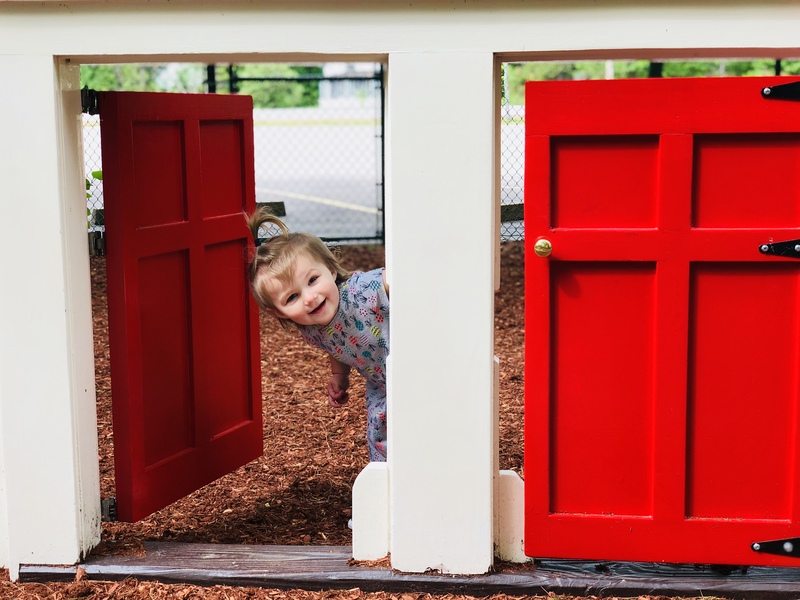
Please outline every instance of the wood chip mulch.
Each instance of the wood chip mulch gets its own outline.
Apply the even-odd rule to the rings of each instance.
[[[351,488],[357,475],[369,461],[365,437],[364,383],[356,373],[352,378],[350,402],[340,409],[330,408],[324,395],[330,366],[322,352],[304,343],[296,332],[282,329],[272,317],[261,315],[261,350],[263,395],[264,447],[263,456],[138,523],[104,523],[102,541],[95,554],[142,553],[144,540],[277,545],[350,545],[351,533],[346,524],[351,516]],[[496,297],[497,330],[496,353],[501,361],[501,468],[522,471],[523,293],[522,283],[523,253],[522,244],[507,244],[502,247],[502,291]],[[114,497],[113,440],[104,258],[92,258],[93,303],[101,497]],[[383,246],[341,246],[340,251],[344,265],[351,269],[369,270],[384,265]]]
[[[346,524],[351,515],[351,486],[368,461],[364,430],[363,381],[356,375],[352,378],[351,402],[338,410],[328,407],[324,393],[329,366],[323,353],[303,343],[295,332],[283,330],[272,318],[261,316],[261,336],[264,436],[263,456],[137,523],[103,523],[101,543],[92,554],[142,554],[144,540],[188,542],[278,545],[350,545],[352,535]],[[162,598],[228,600],[260,599],[343,600],[462,600],[470,597],[451,595],[366,593],[359,590],[313,592],[309,591],[164,584],[129,579],[119,582],[88,581],[79,574],[74,583],[12,583],[0,573],[0,597],[28,600],[83,598],[88,599],[158,599]],[[517,242],[504,244],[501,249],[501,288],[495,303],[495,354],[500,358],[500,467],[523,473],[523,348],[524,332],[523,245]],[[91,265],[101,497],[114,497],[114,475],[110,369],[107,328],[105,259],[91,258]],[[384,265],[384,247],[343,246],[340,250],[346,268],[367,270]],[[526,598],[553,598],[546,595]]]
[[[162,584],[132,579],[116,582],[93,581],[77,578],[75,582],[46,584],[38,583],[17,584],[9,583],[7,573],[0,577],[0,598],[19,600],[471,600],[472,596],[449,594],[364,592],[356,588],[348,590],[328,591],[284,590],[261,588],[218,586],[201,587],[194,585]],[[595,596],[583,598],[551,594],[531,596],[509,596],[502,593],[485,597],[490,600],[599,600]],[[640,596],[637,600],[671,600],[660,596]],[[684,600],[710,600],[706,597]],[[602,600],[620,600],[605,596]]]

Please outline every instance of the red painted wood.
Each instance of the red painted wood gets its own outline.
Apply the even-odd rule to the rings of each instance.
[[[800,536],[800,489],[797,478],[800,345],[800,260],[760,255],[759,244],[800,238],[800,102],[764,100],[759,93],[764,86],[793,81],[788,78],[716,78],[528,83],[526,101],[526,404],[525,409],[526,553],[537,557],[757,565],[800,565],[800,559],[752,552],[751,542]],[[539,258],[531,249],[538,238],[552,241],[551,257]]]
[[[101,93],[100,100],[108,279],[109,331],[111,357],[117,507],[119,520],[136,521],[263,454],[262,449],[262,418],[257,309],[249,293],[244,259],[249,241],[241,213],[255,209],[252,106],[250,97],[151,93]]]

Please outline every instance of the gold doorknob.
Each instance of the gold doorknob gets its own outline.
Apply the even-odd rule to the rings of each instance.
[[[536,241],[534,245],[534,251],[537,256],[542,257],[547,257],[551,254],[552,250],[552,245],[550,241],[542,238]]]

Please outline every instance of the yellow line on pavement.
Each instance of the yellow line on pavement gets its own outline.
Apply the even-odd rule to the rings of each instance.
[[[379,214],[379,210],[372,207],[366,207],[326,198],[306,195],[292,192],[275,190],[263,190],[259,190],[269,194],[307,201],[350,210],[364,212],[371,214]]]

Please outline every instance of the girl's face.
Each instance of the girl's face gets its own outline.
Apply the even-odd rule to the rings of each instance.
[[[335,281],[335,272],[329,271],[324,264],[307,255],[299,255],[296,260],[288,284],[274,277],[267,280],[266,287],[278,315],[300,325],[327,325],[337,313],[339,304],[339,291]]]

